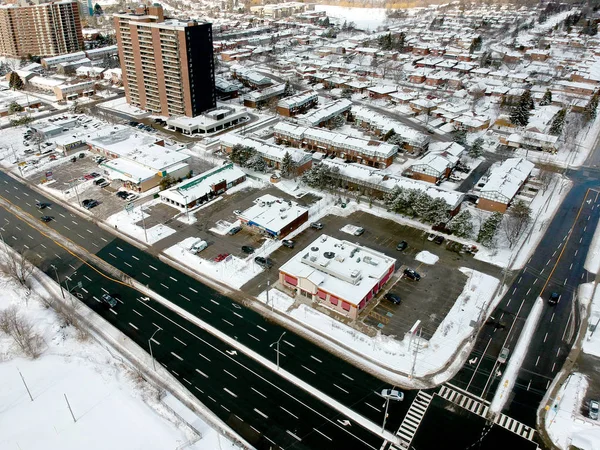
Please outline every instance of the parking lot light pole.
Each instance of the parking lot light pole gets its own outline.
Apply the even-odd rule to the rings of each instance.
[[[157,333],[163,329],[159,327],[157,327],[157,328],[148,341],[150,353],[150,355],[152,359],[153,367],[154,371],[156,371],[155,360],[154,355],[153,357],[153,352],[151,343],[153,338],[156,334]]]
[[[280,364],[280,360],[279,356],[280,352],[279,350],[280,342],[285,334],[286,334],[285,330],[281,335],[278,340],[270,345],[270,349],[271,347],[272,349],[273,345],[276,345],[277,361],[276,360],[277,367],[277,371],[279,370]]]
[[[183,196],[186,203],[185,202],[186,213],[186,217],[189,224],[189,214],[188,201],[188,197],[189,196],[185,195]]]
[[[146,243],[148,243],[147,232],[145,224],[144,211],[142,206],[140,204],[140,211],[141,213],[143,226],[145,238]]]

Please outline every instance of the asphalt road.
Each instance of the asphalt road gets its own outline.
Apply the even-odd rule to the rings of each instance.
[[[35,206],[37,200],[52,203],[43,213],[56,218],[48,225],[69,239],[188,311],[272,361],[276,361],[276,350],[271,346],[285,330],[239,304],[98,227],[84,218],[73,214],[1,172],[0,177],[0,195],[36,218],[42,215]],[[121,285],[112,283],[105,287],[106,279],[96,277],[69,254],[64,255],[49,239],[41,235],[3,208],[0,212],[0,223],[5,222],[2,232],[6,243],[18,249],[26,248],[37,256],[40,268],[53,277],[52,265],[56,266],[61,280],[66,280],[72,290],[75,283],[82,280],[84,301],[98,308],[94,295],[98,298],[103,288],[120,296],[123,302],[114,311],[98,309],[110,321],[146,349],[150,333],[156,330],[153,322],[169,332],[159,332],[164,336],[173,336],[185,342],[196,338],[182,328],[178,336],[163,319],[158,319],[155,312],[144,311],[149,305],[207,342],[211,342],[222,352],[227,346],[152,302],[145,304],[138,301],[139,294]],[[288,331],[282,342],[280,363],[282,368],[376,423],[382,423],[384,413],[383,400],[377,393],[389,385],[334,356],[319,347]],[[187,361],[204,359],[188,353],[188,346],[196,353],[202,344],[196,342],[183,347],[177,341],[162,341],[156,357],[189,386],[190,390],[217,414],[233,414],[251,421],[247,415],[254,410],[241,402],[240,382],[226,374],[214,375],[197,366],[189,367]],[[337,412],[304,393],[263,367],[240,355],[244,366],[252,367],[254,374],[246,371],[244,387],[263,382],[259,379],[272,377],[282,388],[277,395],[272,387],[260,386],[284,406],[284,393],[294,392],[294,398],[303,398],[306,405],[323,411],[325,417],[337,417]],[[263,435],[290,449],[289,432],[289,419],[285,412],[272,415],[258,408],[270,418],[251,423]],[[346,437],[349,448],[367,448],[381,444],[381,440],[355,424],[350,428],[354,436],[330,423],[326,431]],[[391,404],[386,429],[395,432],[416,393],[405,392],[405,402]],[[201,389],[210,385],[210,392],[217,392],[232,403],[225,405],[229,411],[196,391],[194,382]],[[298,431],[306,448],[323,448],[323,442],[308,445],[313,434],[320,435],[303,425]],[[229,358],[212,355],[217,364],[208,364],[212,370],[221,370]],[[215,384],[226,380],[232,383],[228,389],[239,396],[234,397]],[[208,374],[209,378],[198,382],[196,367]],[[232,427],[249,440],[243,430],[243,421]],[[262,406],[262,399],[248,394],[249,401]],[[314,424],[316,419],[307,419],[306,424]],[[298,404],[289,410],[298,411]],[[173,356],[171,351],[184,359]]]
[[[481,331],[468,361],[453,379],[452,383],[476,395],[490,400],[493,396],[505,365],[496,361],[503,346],[513,350],[530,311],[538,297],[542,297],[545,303],[543,312],[520,371],[511,397],[504,410],[506,414],[528,425],[535,427],[535,413],[552,380],[561,368],[572,344],[573,333],[571,327],[577,327],[579,318],[571,312],[576,309],[573,304],[577,287],[588,280],[588,274],[583,267],[592,238],[600,216],[600,191],[587,190],[599,184],[595,180],[575,185],[559,208],[535,252],[526,265],[515,277],[499,305],[492,314],[496,322],[503,322],[504,328],[489,324]],[[547,301],[552,292],[560,294],[559,303],[553,307]]]

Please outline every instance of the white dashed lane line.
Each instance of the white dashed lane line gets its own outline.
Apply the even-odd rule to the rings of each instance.
[[[179,294],[181,297],[188,301],[190,301],[190,299],[185,296],[181,294]]]
[[[198,293],[198,291],[190,287],[187,288],[195,293]]]
[[[211,362],[211,360],[207,357],[200,353],[197,354],[209,362]]]
[[[313,374],[315,374],[317,373],[307,367],[303,365],[301,367],[310,372]]]
[[[137,256],[132,255],[132,258],[138,261],[139,261],[139,258],[135,257]]]
[[[149,265],[150,268],[156,271],[159,270],[157,268],[151,265]]]
[[[282,406],[280,406],[280,410],[281,409],[293,417],[297,419],[298,419],[300,418],[293,413]]]
[[[252,387],[251,386],[251,390],[263,397],[263,398],[267,398],[267,396],[262,393],[254,388]]]
[[[170,352],[173,356],[181,361],[183,361],[183,358],[175,353],[174,352]]]
[[[171,276],[169,276],[170,279],[176,282],[179,281],[177,279]]]
[[[209,376],[198,369],[195,369],[197,373],[198,372],[201,375],[208,379],[209,377]]]
[[[174,336],[174,339],[184,345],[187,346],[187,344],[181,340]]]

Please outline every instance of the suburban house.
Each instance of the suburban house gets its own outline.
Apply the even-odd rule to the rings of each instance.
[[[529,177],[535,165],[523,158],[511,158],[490,169],[489,175],[479,194],[478,208],[491,211],[505,212],[513,199],[518,193]]]

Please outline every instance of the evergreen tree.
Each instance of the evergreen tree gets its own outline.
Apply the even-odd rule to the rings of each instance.
[[[461,145],[466,145],[466,140],[467,132],[463,129],[458,129],[453,131],[453,141]]]
[[[287,81],[286,81],[284,90],[283,97],[288,97],[294,95],[295,91],[289,80]]]
[[[544,106],[551,105],[552,103],[552,92],[548,89],[547,89],[544,95],[539,104],[540,106]]]
[[[475,158],[476,158],[480,157],[483,153],[483,146],[484,140],[480,137],[479,136],[473,143],[469,149],[468,153],[470,157]]]
[[[599,95],[598,91],[594,93],[594,94],[584,109],[584,117],[586,121],[586,122],[592,120],[596,118],[598,104],[599,102]]]
[[[333,185],[335,173],[340,171],[336,168],[332,169],[327,165],[323,163],[320,163],[315,165],[309,170],[303,173],[302,178],[302,182],[306,184],[311,187],[320,189],[331,188]]]
[[[383,136],[382,140],[385,142],[387,142],[390,138],[396,134],[394,129],[392,128]]]
[[[281,173],[283,177],[290,177],[296,174],[296,166],[294,160],[288,150],[286,152],[282,160],[281,167]]]
[[[94,14],[97,15],[102,15],[103,13],[103,12],[102,8],[100,4],[96,3],[94,7]]]
[[[10,75],[9,80],[9,87],[14,90],[19,90],[23,89],[24,84],[21,78],[17,73],[13,71]]]
[[[512,110],[510,115],[510,119],[513,124],[519,126],[526,126],[529,121],[530,110],[532,109],[533,101],[529,90],[525,90],[521,96],[519,102]]]
[[[465,238],[471,238],[473,231],[472,215],[468,210],[464,210],[457,215],[452,218],[448,224],[447,227],[455,236]]]
[[[255,152],[246,162],[244,166],[255,171],[260,172],[265,172],[267,169],[267,165],[264,159],[261,155]]]
[[[406,36],[405,32],[400,32],[397,39],[395,47],[399,52],[403,52],[404,51]]]
[[[254,156],[256,152],[254,148],[238,144],[233,147],[231,151],[230,156],[231,161],[238,165],[242,167],[246,167],[248,161]]]
[[[333,129],[339,128],[345,125],[346,124],[346,120],[343,115],[339,114],[331,119],[330,122],[330,128]]]
[[[476,241],[489,248],[493,247],[496,233],[500,224],[502,220],[503,216],[500,212],[494,212],[489,218],[485,220],[480,229]]]
[[[549,134],[553,135],[558,136],[562,133],[562,130],[564,126],[566,114],[567,114],[567,110],[563,107],[556,115],[553,120],[549,130]]]
[[[469,53],[471,54],[480,50],[481,50],[482,43],[482,39],[481,36],[476,36],[478,37],[474,38],[471,44],[469,49]]]
[[[8,108],[8,115],[11,115],[18,112],[22,112],[24,110],[22,106],[16,102],[12,101],[14,102],[11,102]]]

